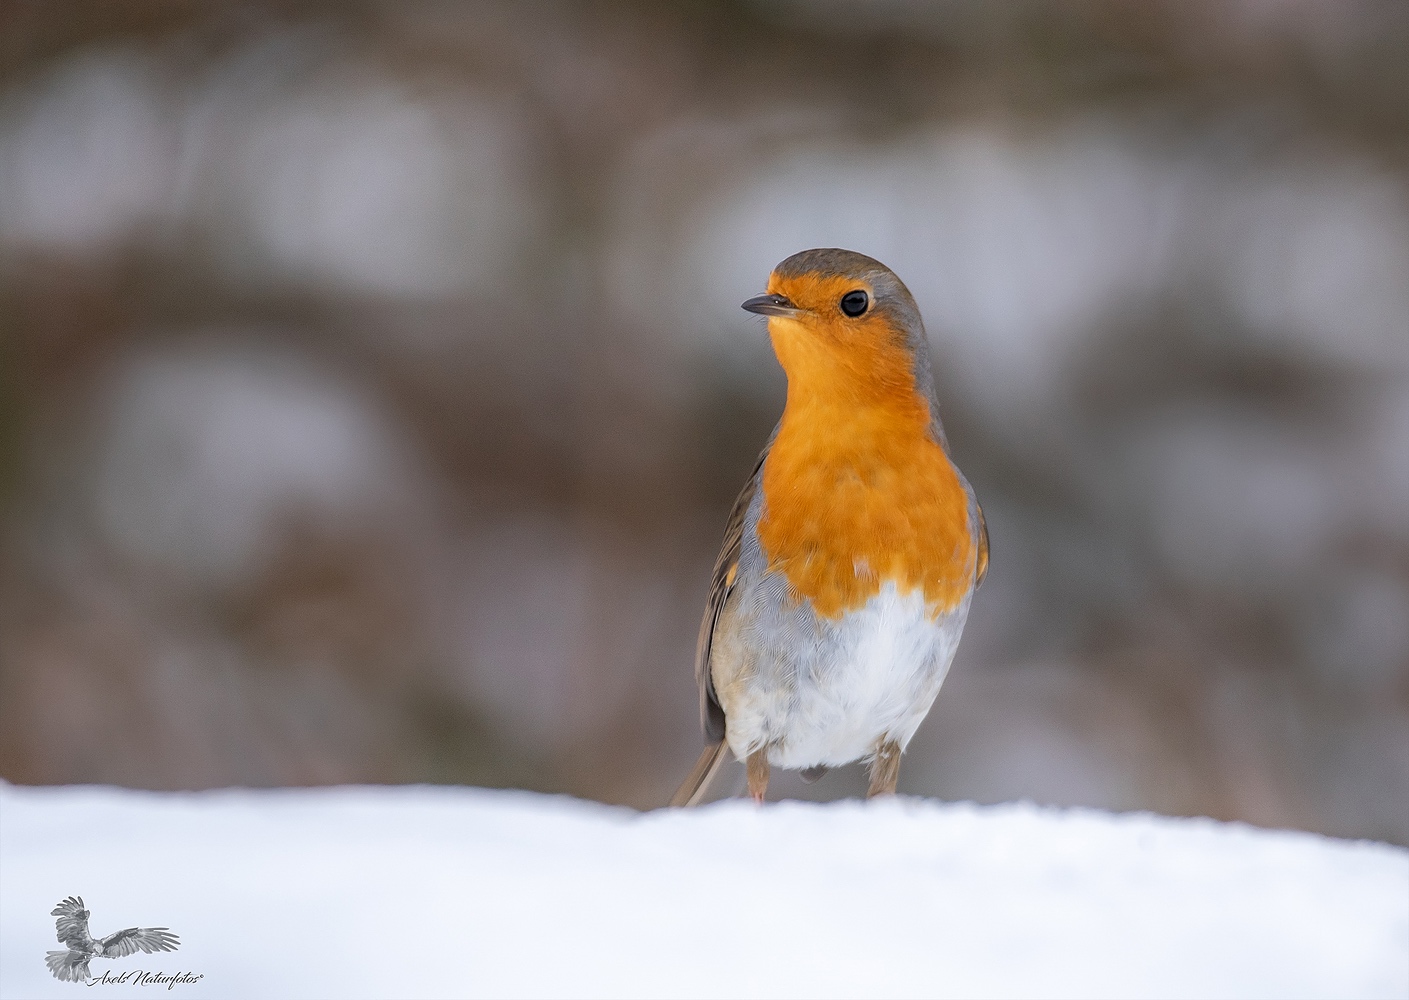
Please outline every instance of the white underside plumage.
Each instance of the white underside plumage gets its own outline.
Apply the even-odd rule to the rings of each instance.
[[[955,610],[933,617],[918,590],[903,594],[889,582],[864,607],[834,622],[816,617],[807,606],[781,618],[763,615],[741,628],[737,642],[726,641],[713,660],[715,686],[728,719],[726,740],[739,758],[767,745],[771,764],[788,769],[842,765],[872,756],[882,742],[893,740],[904,749],[932,705],[955,653],[968,608],[967,597]],[[763,584],[744,603],[769,603],[775,588]],[[774,628],[760,629],[758,620],[779,622]]]

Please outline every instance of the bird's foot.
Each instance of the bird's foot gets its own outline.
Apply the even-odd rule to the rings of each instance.
[[[870,766],[870,781],[867,795],[868,799],[883,795],[895,795],[898,779],[901,751],[897,742],[888,740],[879,744]]]
[[[770,767],[767,754],[767,747],[762,747],[750,753],[746,762],[747,779],[749,794],[756,803],[760,804],[764,802],[770,775]]]

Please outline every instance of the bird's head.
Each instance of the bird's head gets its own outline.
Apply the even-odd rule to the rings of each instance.
[[[913,397],[917,390],[927,395],[930,383],[927,342],[919,312],[908,289],[888,267],[865,255],[842,249],[812,249],[790,256],[772,271],[765,294],[746,300],[743,309],[767,317],[774,349],[789,378],[790,391],[813,388],[844,398],[870,397],[877,393]]]

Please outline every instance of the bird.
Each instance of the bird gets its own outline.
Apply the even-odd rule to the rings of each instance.
[[[696,649],[695,668],[705,749],[671,800],[672,807],[697,805],[729,751],[746,765],[748,794],[763,803],[772,767],[801,771],[804,781],[816,780],[829,769],[863,760],[869,767],[868,798],[896,792],[901,755],[935,700],[955,654],[973,597],[988,569],[988,529],[974,491],[953,461],[940,418],[924,325],[912,295],[894,271],[867,255],[836,247],[796,252],[772,269],[764,293],[741,303],[744,310],[767,317],[768,335],[788,382],[784,411],[731,511],[713,575]]]
[[[90,934],[88,924],[90,914],[81,897],[71,896],[59,902],[50,914],[56,917],[57,939],[67,946],[67,950],[47,951],[46,965],[54,976],[61,981],[84,982],[90,978],[89,963],[92,958],[121,958],[139,951],[146,953],[177,950],[180,939],[167,928],[128,928],[96,940]]]

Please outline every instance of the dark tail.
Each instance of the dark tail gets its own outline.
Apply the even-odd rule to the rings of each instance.
[[[723,740],[707,745],[689,774],[671,799],[669,805],[673,807],[690,807],[696,805],[704,795],[725,757],[725,744]]]

